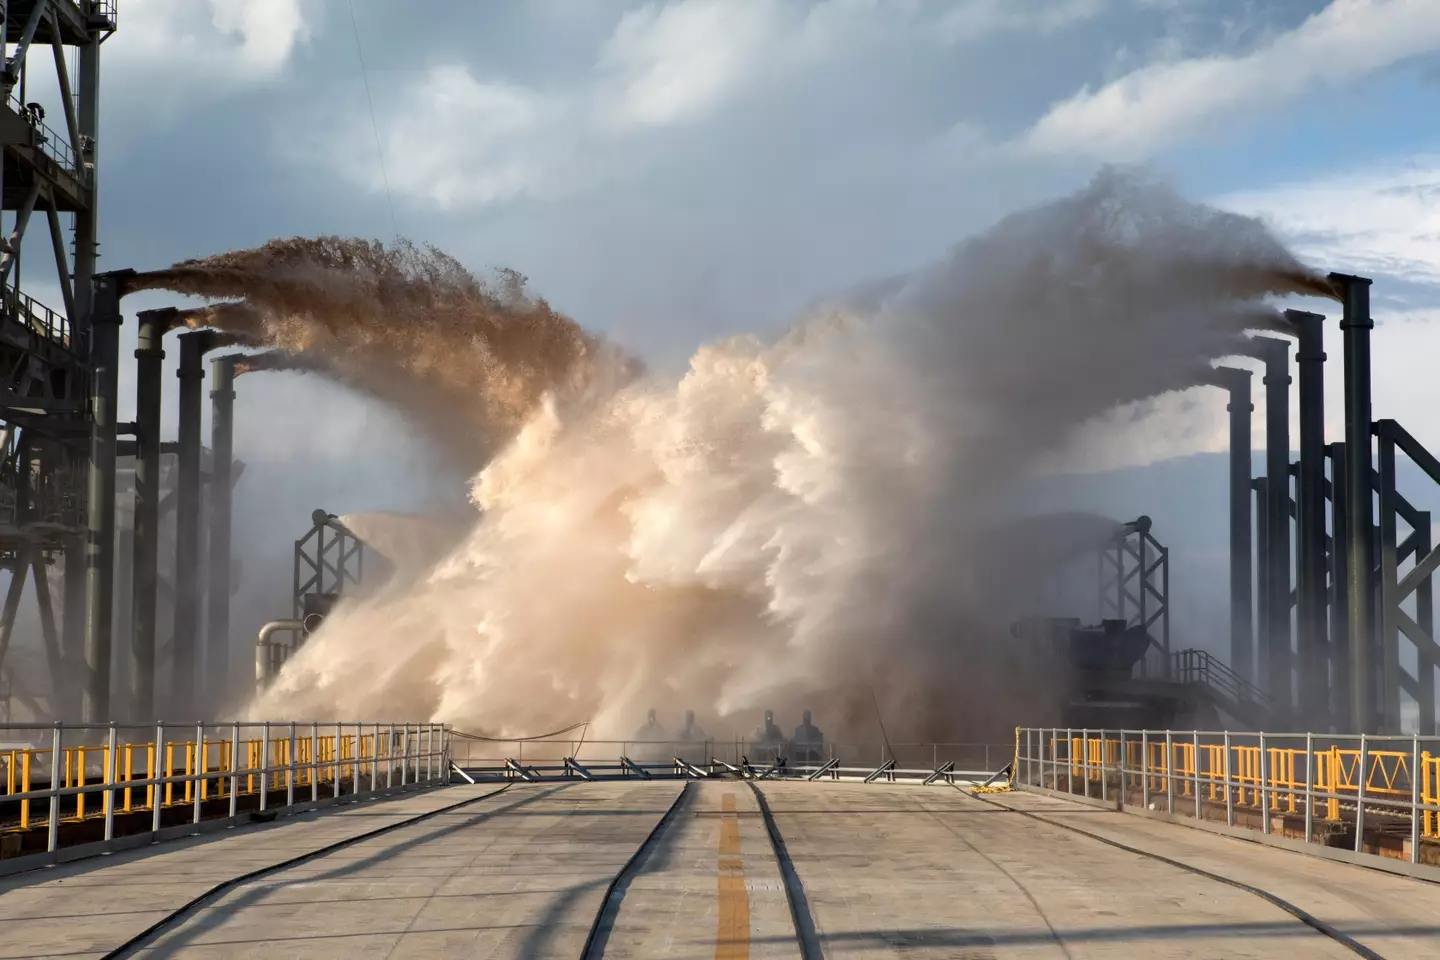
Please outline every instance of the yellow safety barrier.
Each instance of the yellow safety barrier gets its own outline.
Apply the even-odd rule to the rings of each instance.
[[[314,725],[302,725],[292,738],[288,730],[271,729],[269,737],[240,739],[228,735],[200,739],[176,740],[137,742],[63,747],[57,762],[52,749],[31,748],[0,751],[4,790],[0,802],[9,797],[50,790],[57,777],[62,790],[89,790],[60,796],[58,822],[65,823],[155,810],[158,791],[160,809],[242,797],[265,792],[283,795],[302,787],[318,796],[332,796],[348,784],[385,785],[388,777],[403,784],[402,767],[409,765],[409,782],[440,773],[441,730],[437,727],[320,735]],[[18,819],[12,815],[0,819],[0,833],[31,830],[37,825],[30,798],[18,800]],[[130,781],[152,781],[162,776],[176,781],[131,788]]]
[[[1363,794],[1365,801],[1385,802],[1382,810],[1407,816],[1412,799],[1419,801],[1422,838],[1440,838],[1440,812],[1422,809],[1427,806],[1440,806],[1440,756],[1421,751],[1417,770],[1412,750],[1364,749],[1365,770],[1361,771],[1362,749],[1333,746],[1315,749],[1312,753],[1303,748],[1266,746],[1236,744],[1197,742],[1188,734],[1170,739],[1168,745],[1162,734],[1148,739],[1074,736],[1074,731],[1039,731],[1049,736],[1049,758],[1058,770],[1068,769],[1071,781],[1117,779],[1123,765],[1129,783],[1146,783],[1151,794],[1167,793],[1173,786],[1175,797],[1194,800],[1197,787],[1203,799],[1225,803],[1225,787],[1228,780],[1234,806],[1281,814],[1303,814],[1306,794],[1317,795],[1313,815],[1316,820],[1341,822],[1343,806],[1353,810]],[[1314,755],[1313,781],[1307,786],[1306,756]]]

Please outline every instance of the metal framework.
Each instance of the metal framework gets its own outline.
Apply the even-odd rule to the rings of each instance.
[[[293,611],[295,619],[303,619],[307,611],[306,597],[318,596],[333,599],[351,592],[362,583],[364,571],[364,544],[331,513],[317,508],[312,514],[312,528],[295,542],[294,555],[295,569],[293,603]]]
[[[33,708],[41,701],[56,716],[73,710],[82,691],[66,683],[81,660],[85,620],[87,480],[85,476],[96,412],[95,347],[90,321],[96,261],[97,152],[100,45],[116,28],[115,3],[92,0],[6,0],[0,2],[5,46],[0,81],[0,209],[11,214],[0,248],[0,566],[11,573],[0,625],[0,670],[28,577],[34,581],[51,681],[48,690],[25,692]],[[63,303],[50,307],[27,295],[22,288],[23,242],[37,212],[43,215]],[[59,93],[58,131],[46,123],[45,105],[31,99],[28,86],[32,55],[52,60]],[[59,637],[46,569],[64,559],[63,637]],[[64,217],[70,217],[72,237],[65,237]],[[73,52],[77,67],[73,74],[66,52]],[[109,708],[104,702],[91,702],[92,709]]]
[[[1102,618],[1124,620],[1131,626],[1143,626],[1150,634],[1159,653],[1158,662],[1161,676],[1170,672],[1169,550],[1152,535],[1150,517],[1143,516],[1123,526],[1112,541],[1098,552],[1098,593]]]

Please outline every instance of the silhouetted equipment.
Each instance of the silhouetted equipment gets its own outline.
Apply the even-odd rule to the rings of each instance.
[[[652,742],[665,740],[664,728],[658,723],[656,710],[650,709],[647,715],[647,723],[637,730],[633,738],[638,741]]]
[[[340,598],[339,593],[311,593],[304,596],[302,606],[303,610],[302,623],[302,636],[307,639],[318,631],[332,611],[336,603]]]
[[[696,723],[694,710],[687,710],[685,714],[685,725],[677,735],[676,740],[683,743],[701,743],[708,739],[706,732]]]
[[[795,728],[792,749],[795,759],[801,762],[817,760],[821,759],[824,741],[823,732],[813,724],[811,711],[807,710],[803,712],[802,723]]]
[[[1150,729],[1176,727],[1215,726],[1216,698],[1194,677],[1146,676],[1138,670],[1154,642],[1144,626],[1110,618],[1097,625],[1082,625],[1080,618],[1038,617],[1019,620],[1011,626],[1012,636],[1026,644],[1038,683],[1053,683],[1054,696],[1059,696],[1057,726],[1075,727]]]

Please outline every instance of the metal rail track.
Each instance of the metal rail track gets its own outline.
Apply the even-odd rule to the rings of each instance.
[[[1160,862],[1198,876],[1235,888],[1264,900],[1288,914],[1303,924],[1367,960],[1386,960],[1383,956],[1297,906],[1268,891],[1198,867],[1117,841],[1072,825],[1060,822],[998,801],[978,793],[969,793],[956,786],[961,793],[1000,809],[1009,811],[1050,826],[1066,830],[1135,855]]]
[[[190,917],[200,909],[232,890],[245,884],[330,854],[358,843],[384,835],[475,804],[505,792],[514,784],[506,784],[498,789],[387,825],[331,844],[290,859],[250,872],[215,885],[104,955],[103,960],[117,960],[133,956],[167,931]]]
[[[622,868],[611,880],[587,936],[581,955],[581,960],[600,960],[604,955],[610,931],[614,929],[628,885],[647,853],[654,845],[683,803],[694,781],[688,781],[673,803]],[[795,870],[772,812],[763,793],[755,783],[747,779],[746,784],[753,792],[764,822],[768,839],[780,870],[801,960],[824,960],[802,884]]]

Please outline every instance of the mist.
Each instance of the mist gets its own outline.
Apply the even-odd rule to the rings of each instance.
[[[562,317],[531,325],[539,300],[490,296],[451,275],[439,288],[483,307],[513,345],[565,336],[564,364],[512,362],[492,381],[496,356],[463,321],[428,322],[434,312],[391,313],[397,333],[373,338],[374,259],[293,263],[236,253],[149,275],[148,285],[241,299],[257,340],[318,358],[351,386],[386,400],[481,467],[470,484],[470,527],[439,563],[341,607],[249,710],[254,716],[431,718],[496,735],[521,735],[591,719],[596,736],[627,736],[651,706],[671,716],[691,708],[712,731],[748,729],[758,709],[794,710],[824,702],[833,734],[871,726],[878,707],[894,736],[971,738],[1004,729],[1035,688],[1007,627],[1036,603],[1038,573],[1100,543],[1114,531],[1113,519],[1069,514],[1016,520],[1012,495],[1082,428],[1118,406],[1197,384],[1211,359],[1231,354],[1245,331],[1274,322],[1270,296],[1327,290],[1256,221],[1194,205],[1133,171],[1105,170],[1081,193],[1009,217],[925,269],[816,305],[779,338],[737,337],[700,347],[678,380],[651,375]],[[451,366],[426,375],[481,411],[457,434],[414,403],[417,352]],[[403,271],[404,304],[427,306],[425,271]]]

